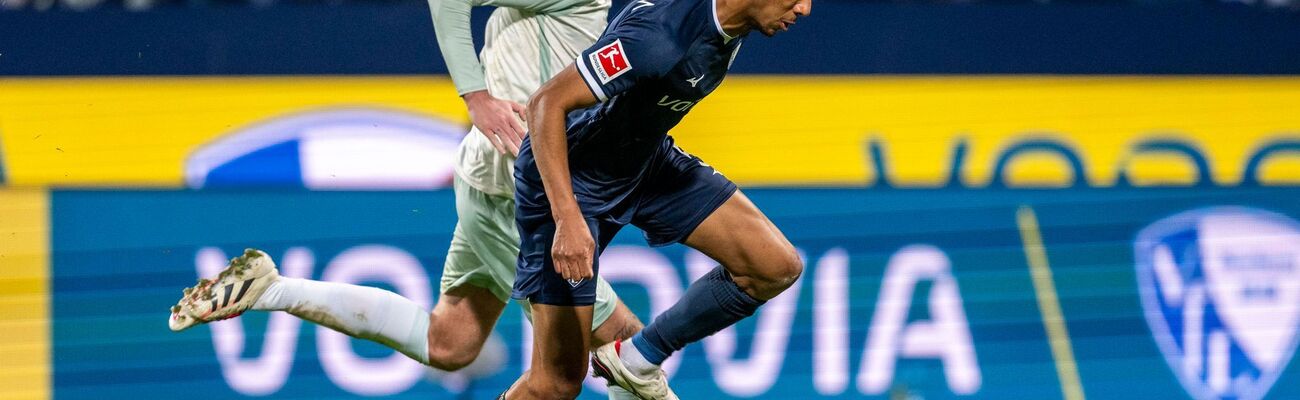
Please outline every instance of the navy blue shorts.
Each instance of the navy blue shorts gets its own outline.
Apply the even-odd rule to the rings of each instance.
[[[613,207],[600,207],[609,210],[593,215],[583,211],[597,246],[593,272],[599,274],[599,256],[622,227],[630,223],[644,231],[648,243],[653,246],[662,246],[683,241],[710,215],[729,199],[738,188],[734,183],[699,159],[672,146],[669,141],[667,150],[658,154],[657,167],[643,176],[643,182]],[[517,205],[516,219],[521,240],[516,277],[512,297],[540,304],[570,306],[595,304],[597,283],[591,279],[575,283],[567,281],[555,271],[550,251],[555,231],[555,223],[548,206],[528,206],[521,200]],[[524,195],[525,185],[517,185],[517,197]]]

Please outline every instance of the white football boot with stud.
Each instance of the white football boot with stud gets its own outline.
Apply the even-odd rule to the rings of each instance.
[[[609,382],[622,388],[642,399],[649,400],[678,400],[677,396],[667,384],[667,379],[662,369],[656,369],[653,377],[643,378],[638,376],[624,365],[620,355],[622,341],[615,341],[597,348],[592,354],[591,360],[593,376],[604,378]]]
[[[232,259],[227,267],[221,271],[215,279],[200,279],[195,286],[184,289],[182,299],[172,307],[168,324],[170,329],[178,332],[199,324],[236,317],[251,308],[270,285],[279,277],[275,264],[267,253],[254,249],[246,249],[242,255]]]

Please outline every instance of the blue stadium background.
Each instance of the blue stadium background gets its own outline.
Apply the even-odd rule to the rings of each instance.
[[[1226,335],[1225,361],[1187,375],[1189,335],[1162,336],[1162,329],[1189,328],[1182,305],[1171,305],[1138,233],[1188,211],[1240,221],[1236,227],[1284,244],[1267,251],[1237,243],[1237,250],[1259,262],[1239,269],[1276,267],[1281,300],[1300,282],[1300,209],[1294,184],[1211,185],[1207,177],[1185,187],[1071,186],[1060,188],[889,188],[884,185],[756,184],[744,188],[806,256],[807,273],[786,301],[738,325],[729,337],[693,345],[683,353],[671,381],[682,398],[1096,399],[1300,399],[1300,371],[1289,365],[1300,335],[1300,304],[1281,304],[1272,322],[1249,320],[1251,308],[1224,300],[1205,306],[1204,338]],[[250,314],[222,334],[204,327],[176,335],[163,328],[163,312],[195,277],[205,254],[231,254],[255,245],[275,255],[310,254],[304,274],[319,279],[329,271],[368,265],[343,262],[360,251],[408,257],[429,285],[436,284],[455,218],[450,191],[309,191],[298,185],[240,190],[141,187],[111,182],[91,185],[14,185],[26,171],[0,153],[0,186],[48,193],[48,385],[31,398],[489,398],[504,389],[522,369],[527,328],[513,305],[499,323],[497,360],[465,374],[408,374],[409,368],[380,363],[392,352],[358,340],[337,348],[310,324],[294,327],[285,340],[268,329],[274,317]],[[738,75],[863,78],[904,76],[1267,77],[1289,79],[1300,73],[1300,3],[1284,1],[907,1],[815,0],[812,16],[787,34],[751,42],[731,70]],[[65,77],[156,78],[445,75],[425,3],[410,0],[89,2],[5,0],[0,5],[0,101],[7,83]],[[632,228],[614,241],[624,272],[609,272],[617,290],[644,321],[698,274],[691,269],[708,261],[680,246],[650,250]],[[1161,238],[1168,246],[1210,249],[1208,216]],[[1224,283],[1207,273],[1203,254],[1188,252],[1173,260],[1186,282]],[[1296,154],[1298,125],[1277,136],[1277,153]],[[257,374],[257,386],[235,384],[241,367]],[[374,276],[361,282],[395,290],[391,277]],[[475,9],[479,40],[489,9]],[[1233,382],[1216,382],[1210,371],[1219,367]],[[219,356],[221,340],[239,344]],[[1197,359],[1213,359],[1210,349],[1197,349]],[[582,399],[602,398],[593,384]],[[943,341],[905,344],[909,337]],[[348,375],[372,366],[377,373]],[[1294,162],[1276,168],[1297,172]]]

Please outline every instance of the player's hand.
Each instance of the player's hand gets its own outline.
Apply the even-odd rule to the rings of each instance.
[[[553,241],[551,253],[553,262],[556,272],[569,281],[573,282],[590,279],[594,276],[592,264],[595,245],[593,238],[584,218],[579,214],[573,217],[561,218],[556,218],[556,231]]]
[[[526,109],[523,105],[510,101],[498,99],[492,96],[485,90],[467,93],[462,96],[467,106],[472,124],[484,135],[486,136],[499,153],[517,155],[521,144],[526,132],[521,123],[521,118],[525,118]]]

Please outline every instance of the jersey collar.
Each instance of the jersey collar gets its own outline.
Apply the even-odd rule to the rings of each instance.
[[[726,33],[723,28],[721,23],[718,18],[717,13],[717,0],[711,0],[711,13],[713,22],[715,27],[718,32],[723,38],[725,43],[731,41],[734,37]]]

